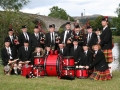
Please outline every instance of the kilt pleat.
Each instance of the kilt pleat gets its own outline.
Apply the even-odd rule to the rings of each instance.
[[[113,60],[112,49],[105,49],[107,50],[103,50],[104,56],[105,54],[106,62],[110,63],[114,61]]]
[[[101,72],[102,71],[93,70],[95,71],[91,74],[90,79],[93,80],[97,80],[104,81],[109,80],[113,77],[111,77],[109,69],[106,70]]]

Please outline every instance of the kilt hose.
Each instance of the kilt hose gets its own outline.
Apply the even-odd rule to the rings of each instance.
[[[109,69],[108,69],[104,71],[100,71],[94,70],[95,71],[91,74],[90,79],[93,80],[97,80],[104,81],[112,79],[112,77],[111,77]]]
[[[104,56],[105,54],[106,62],[108,63],[112,63],[113,61],[112,49],[105,49],[107,50],[103,50]]]

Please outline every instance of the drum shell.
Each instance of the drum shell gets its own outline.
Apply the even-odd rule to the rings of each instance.
[[[31,65],[25,66],[27,65],[24,65],[21,70],[21,75],[24,76],[25,76],[31,72],[32,72],[32,68]]]
[[[75,74],[77,78],[87,78],[88,76],[88,70],[84,68],[78,68],[75,70]]]
[[[33,72],[34,76],[38,76],[36,75],[40,76],[44,76],[45,74],[45,72],[44,67],[33,67]]]
[[[72,66],[70,67],[75,66],[74,59],[73,57],[68,57],[70,58],[64,57],[63,58],[63,62],[62,60],[63,64],[62,66],[65,67],[70,66]]]
[[[73,76],[74,78],[75,74],[75,70],[74,67],[65,67],[63,68],[62,69],[60,77],[61,75],[61,77],[68,76]]]
[[[34,57],[34,65],[37,65],[44,66],[44,58],[42,57]]]
[[[60,59],[59,55],[49,55],[44,59],[46,59],[45,62],[45,66],[46,74],[49,76],[58,76],[59,72],[59,69]]]

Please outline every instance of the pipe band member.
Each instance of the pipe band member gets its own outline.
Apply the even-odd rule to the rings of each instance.
[[[10,40],[6,38],[4,42],[5,46],[4,49],[3,47],[1,51],[2,63],[4,67],[4,71],[6,75],[14,74],[18,74],[17,71],[17,60],[15,60],[17,57],[16,53],[17,55],[17,53],[14,47],[10,47]]]
[[[110,74],[109,68],[104,55],[103,51],[101,49],[100,45],[97,44],[92,47],[95,53],[93,54],[95,54],[94,59],[94,61],[90,64],[87,66],[86,67],[87,69],[90,68],[94,67],[94,70],[90,77],[91,80],[102,80],[102,81],[106,80],[110,80],[112,78]]]

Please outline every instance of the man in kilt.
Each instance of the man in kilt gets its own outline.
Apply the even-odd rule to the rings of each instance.
[[[111,67],[111,63],[113,62],[112,49],[112,33],[109,27],[108,26],[108,18],[107,17],[103,17],[102,19],[102,23],[101,21],[103,28],[103,30],[101,36],[100,34],[100,39],[98,41],[102,49],[106,59],[107,64],[108,62],[109,67]],[[112,73],[111,69],[110,70]]]

